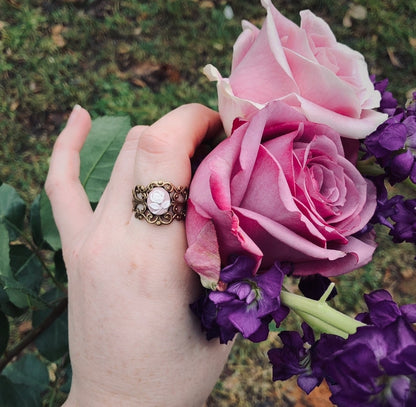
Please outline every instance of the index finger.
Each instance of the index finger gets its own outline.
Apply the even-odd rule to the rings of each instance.
[[[70,240],[73,235],[83,228],[92,214],[92,210],[88,199],[79,179],[80,165],[80,158],[79,153],[82,148],[91,127],[91,120],[87,111],[76,104],[65,128],[56,140],[51,157],[49,170],[45,185],[45,190],[50,200],[56,224],[60,233],[62,241]]]

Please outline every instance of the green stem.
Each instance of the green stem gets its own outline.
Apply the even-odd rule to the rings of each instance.
[[[67,308],[68,302],[67,298],[63,298],[58,304],[39,326],[34,328],[24,337],[20,343],[10,350],[5,352],[3,356],[0,360],[0,372],[16,357],[28,346],[43,332],[51,326],[55,321]]]
[[[406,186],[407,186],[415,191],[416,191],[416,184],[411,181],[410,178],[407,178],[405,181]]]
[[[317,334],[323,333],[334,334],[346,338],[351,334],[355,333],[357,328],[366,325],[342,313],[329,306],[326,302],[326,298],[332,290],[333,286],[331,285],[320,300],[313,300],[299,295],[284,291],[282,291],[280,297],[282,304],[286,305],[297,314],[306,322],[308,323]]]

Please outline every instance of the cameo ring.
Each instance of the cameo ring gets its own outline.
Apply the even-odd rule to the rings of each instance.
[[[185,219],[186,209],[186,202],[188,198],[188,187],[177,187],[169,182],[159,181],[155,181],[146,186],[138,185],[133,189],[133,211],[137,219],[145,219],[149,224],[164,225],[169,224],[175,219],[179,221]]]

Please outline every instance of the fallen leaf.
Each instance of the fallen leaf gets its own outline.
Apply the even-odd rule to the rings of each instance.
[[[406,98],[408,99],[408,103],[410,103],[413,99],[413,95],[416,91],[416,88],[413,88],[409,89],[406,93]]]
[[[200,2],[200,8],[212,8],[214,7],[214,3],[211,1],[205,0]]]
[[[351,17],[358,20],[362,20],[366,19],[367,15],[367,10],[364,6],[360,5],[350,4],[350,9],[349,7],[350,15]]]
[[[400,269],[400,273],[403,278],[403,279],[407,280],[411,279],[414,275],[414,273],[413,269],[409,267],[410,268],[405,268],[401,270]]]
[[[10,111],[16,111],[19,106],[19,102],[17,101],[13,101],[10,106]]]
[[[118,76],[123,79],[128,81],[138,87],[145,87],[147,86],[153,89],[157,89],[160,84],[166,81],[176,83],[181,80],[180,72],[174,67],[168,64],[157,64],[149,62],[143,62],[145,63],[140,63],[133,66],[128,70],[124,72],[119,72]]]
[[[18,326],[18,330],[19,334],[23,337],[28,332],[32,329],[32,325],[31,321],[27,320],[28,321],[24,321]]]
[[[387,50],[388,55],[391,63],[393,64],[391,65],[398,67],[402,67],[402,65],[398,58],[396,57],[395,53],[395,49],[392,47],[388,47]]]
[[[65,30],[65,28],[63,25],[60,24],[53,26],[51,30],[52,40],[57,47],[64,47],[66,44],[66,42],[62,35],[62,34]]]
[[[352,19],[360,20],[364,20],[367,16],[367,9],[363,6],[350,3],[349,8],[346,13],[343,19],[343,26],[348,28],[352,26]]]
[[[416,49],[416,38],[410,37],[409,38],[409,42],[412,47]]]
[[[56,377],[57,367],[56,363],[52,363],[47,367],[49,378],[49,379],[51,382],[55,382],[56,381]]]
[[[333,403],[329,399],[331,393],[325,380],[320,385],[313,390],[310,394],[306,394],[301,388],[296,385],[296,382],[293,382],[293,386],[289,387],[285,396],[288,397],[294,407],[310,407],[314,406],[325,407],[333,407]]]
[[[7,1],[11,6],[15,8],[20,9],[21,5],[17,2],[19,1],[13,0],[7,0]]]

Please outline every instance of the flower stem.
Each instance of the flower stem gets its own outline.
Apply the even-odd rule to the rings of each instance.
[[[355,333],[357,328],[366,325],[361,322],[354,319],[338,311],[331,307],[326,303],[326,299],[332,290],[333,286],[332,284],[319,300],[310,299],[290,292],[282,291],[280,296],[281,302],[292,310],[301,317],[304,321],[308,323],[317,334],[323,333],[334,334],[346,338],[351,334]]]

